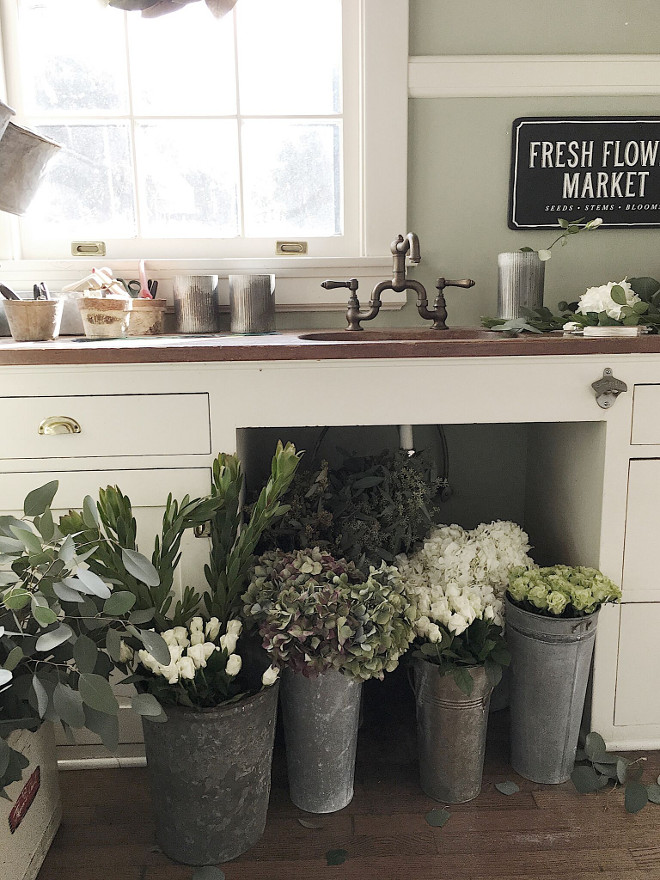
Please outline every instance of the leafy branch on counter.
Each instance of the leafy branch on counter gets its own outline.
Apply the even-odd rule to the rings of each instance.
[[[641,781],[643,773],[642,762],[644,758],[632,759],[606,751],[606,745],[601,735],[593,731],[586,736],[583,748],[578,749],[576,756],[576,765],[571,775],[571,779],[577,791],[581,794],[593,793],[608,788],[613,791],[620,786],[624,788],[624,799],[626,812],[635,813],[642,809],[649,803],[660,804],[660,777],[655,783],[645,784]]]
[[[577,311],[579,302],[558,302],[559,315],[553,313],[550,309],[543,307],[537,309],[521,307],[522,317],[510,319],[482,316],[481,320],[482,326],[495,331],[514,333],[526,332],[537,333],[561,331],[566,323],[570,322],[582,326],[645,326],[648,333],[658,333],[660,329],[660,282],[653,278],[647,276],[628,279],[630,286],[640,301],[628,305],[624,290],[618,285],[613,286],[611,294],[613,301],[621,307],[621,319],[617,320],[611,317],[605,312],[589,312],[582,314]]]

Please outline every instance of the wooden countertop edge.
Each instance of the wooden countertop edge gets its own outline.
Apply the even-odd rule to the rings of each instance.
[[[635,338],[586,338],[556,335],[528,336],[512,338],[454,339],[426,341],[349,339],[340,342],[301,339],[302,332],[255,338],[220,337],[213,339],[197,339],[184,343],[167,338],[160,344],[151,338],[143,347],[120,340],[109,342],[74,342],[65,338],[49,343],[17,343],[0,341],[0,366],[79,365],[240,362],[415,358],[516,357],[564,355],[594,355],[660,353],[660,335],[651,335]]]

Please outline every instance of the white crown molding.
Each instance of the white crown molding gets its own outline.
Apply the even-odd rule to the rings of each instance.
[[[409,97],[415,98],[526,97],[606,96],[637,96],[660,95],[660,55],[513,55],[507,56],[485,55],[458,55],[454,56],[414,56],[409,58],[408,71]]]

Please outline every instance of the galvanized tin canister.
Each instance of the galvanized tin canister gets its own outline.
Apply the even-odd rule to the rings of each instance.
[[[540,260],[536,252],[522,252],[498,253],[498,294],[497,317],[509,319],[522,317],[522,307],[538,309],[543,306],[545,262]]]
[[[294,804],[304,810],[314,813],[331,813],[346,807],[353,797],[354,777],[362,684],[334,670],[329,670],[313,678],[307,678],[301,674],[286,669],[282,676],[282,705],[290,797]]]
[[[269,333],[275,331],[275,274],[255,275],[239,275],[229,274],[230,305],[230,328],[232,333],[251,334]]]
[[[175,318],[176,333],[213,333],[219,330],[218,275],[174,275],[173,285]]]
[[[166,706],[168,720],[163,724],[143,719],[148,776],[151,790],[157,842],[165,854],[176,861],[191,865],[209,865],[234,859],[256,843],[264,832],[271,784],[271,769],[278,691],[278,683],[250,697],[210,709],[194,710],[178,706]]]
[[[482,666],[469,668],[474,686],[469,696],[459,689],[451,675],[441,675],[438,665],[417,658],[414,664],[420,783],[424,792],[434,799],[447,803],[463,803],[477,797],[481,790],[490,696],[493,689]]]
[[[556,784],[568,781],[574,764],[596,632],[598,612],[583,618],[552,618],[531,613],[518,608],[506,599],[506,638],[511,652],[510,685],[511,763],[520,775],[537,783]]]
[[[37,191],[47,164],[61,148],[59,144],[29,129],[19,126],[9,121],[0,140],[0,210],[19,215],[26,211]]]

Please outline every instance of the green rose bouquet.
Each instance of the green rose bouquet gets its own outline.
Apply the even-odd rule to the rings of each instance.
[[[523,610],[536,614],[552,617],[577,618],[586,616],[598,610],[602,604],[621,601],[621,591],[612,581],[596,569],[582,566],[575,567],[556,565],[531,570],[513,569],[510,575],[507,596],[512,603]]]

